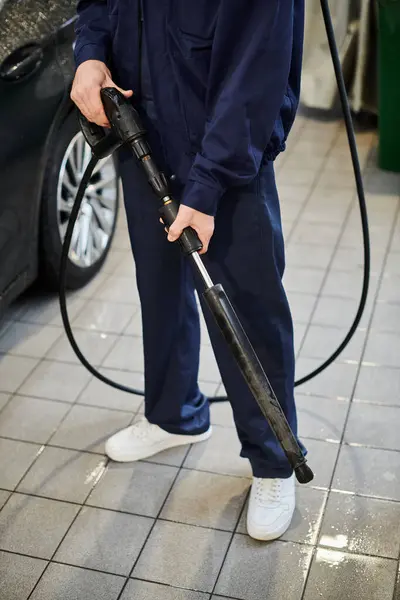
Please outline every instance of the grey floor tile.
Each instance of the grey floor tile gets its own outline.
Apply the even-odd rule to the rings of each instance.
[[[124,583],[124,578],[117,576],[59,564],[55,563],[51,563],[42,578],[29,600],[117,600],[119,594]]]
[[[2,412],[0,419],[0,436],[4,436],[12,438],[40,443],[45,443],[56,429],[67,412],[70,408],[69,404],[58,402],[26,397],[20,396],[14,396]]]
[[[299,387],[299,391],[303,394],[311,394],[323,396],[329,398],[350,398],[352,394],[357,374],[357,364],[335,362],[326,370],[313,379]],[[297,359],[296,370],[296,379],[299,379],[312,371],[321,365],[321,359],[302,358]]]
[[[285,202],[281,204],[281,217],[283,221],[292,220],[294,221],[298,219],[300,214],[302,210],[302,204],[296,203]]]
[[[78,566],[86,567],[122,575],[128,575],[144,543],[151,528],[153,521],[147,518],[88,507],[84,507],[63,541],[55,556],[55,560]]]
[[[124,334],[128,336],[133,336],[142,337],[143,330],[142,327],[142,317],[140,308],[138,308],[135,313],[129,324],[125,327]]]
[[[385,269],[385,273],[389,275],[400,275],[400,251],[394,252],[396,251],[390,251],[387,257],[386,262]],[[400,249],[400,242],[399,244],[399,251]]]
[[[400,335],[391,333],[386,333],[371,331],[369,335],[363,360],[368,363],[373,363],[381,366],[396,367],[400,367]]]
[[[378,302],[388,302],[398,304],[400,301],[399,297],[400,281],[400,276],[396,275],[385,274],[382,281],[377,298]]]
[[[312,358],[325,359],[333,353],[339,346],[345,338],[348,332],[348,328],[336,327],[332,327],[324,325],[311,325],[308,331],[301,349],[301,356]],[[361,357],[366,335],[366,330],[359,329],[347,346],[342,352],[340,356],[340,360],[345,361],[359,361]]]
[[[343,327],[348,329],[357,311],[357,299],[327,297],[329,296],[321,296],[318,301],[315,312],[312,319],[313,325],[330,325],[336,327]]]
[[[33,358],[12,356],[10,355],[0,355],[0,391],[7,393],[14,393],[21,385],[28,376],[33,370],[39,361]]]
[[[309,578],[307,584],[304,600],[316,600],[322,598],[326,600],[337,600],[343,598],[350,598],[354,600],[364,599],[373,600],[392,600],[396,570],[396,562],[379,558],[364,556],[350,555],[342,552],[319,548],[312,564]]]
[[[344,171],[340,173],[340,178],[336,172],[329,169],[322,172],[320,179],[318,181],[318,185],[321,187],[332,188],[337,189],[339,194],[344,189],[348,189],[352,190],[355,188],[354,173]]]
[[[336,251],[334,259],[332,262],[332,270],[351,271],[358,271],[363,272],[364,266],[364,257],[363,246],[355,247],[347,247],[340,244]],[[381,272],[385,256],[385,252],[384,249],[373,246],[371,249],[371,271],[377,274]]]
[[[329,209],[331,207],[336,205],[345,206],[349,206],[354,199],[354,195],[351,190],[342,189],[339,195],[336,189],[322,188],[317,185],[312,192],[306,206],[312,205],[317,206],[325,206]],[[346,162],[342,158],[342,163]]]
[[[28,472],[18,487],[19,492],[44,496],[54,499],[79,503],[83,502],[105,467],[105,459],[91,454],[50,447],[46,447],[38,459]]]
[[[349,272],[351,271],[331,271],[328,275],[322,290],[322,296],[330,296],[354,299],[358,300],[361,294],[362,282],[362,273],[357,271]],[[376,276],[371,276],[371,293],[376,289],[377,281]]]
[[[233,477],[183,469],[180,473],[164,506],[161,514],[161,518],[186,524],[233,531],[240,515],[249,487],[249,480],[245,478]]]
[[[221,376],[211,346],[203,344],[200,348],[200,361],[199,376],[200,380],[204,381],[213,382],[218,382],[221,380]]]
[[[3,600],[26,600],[31,592],[46,566],[46,561],[5,552],[0,552],[0,597]]]
[[[327,246],[334,247],[339,237],[341,228],[336,224],[325,224],[303,221],[299,221],[297,226],[291,239],[291,243],[301,243],[299,244],[308,243],[317,246]]]
[[[0,513],[0,549],[21,553],[39,558],[50,559],[79,510],[78,506],[51,500],[14,493]]]
[[[40,446],[35,444],[28,443],[0,438],[0,455],[3,459],[0,463],[0,488],[13,490],[27,470],[32,464],[40,450]]]
[[[208,600],[210,595],[200,592],[196,592],[159,584],[131,579],[128,584],[120,600]]]
[[[36,358],[41,358],[62,334],[62,330],[57,327],[53,327],[17,322],[12,325],[0,339],[0,352],[7,352],[14,355],[25,356]]]
[[[0,392],[0,413],[2,410],[6,405],[9,401],[12,395]]]
[[[292,316],[294,322],[304,323],[308,323],[311,317],[312,312],[316,301],[316,295],[312,294],[308,294],[298,293],[287,290],[288,299],[291,308]]]
[[[400,551],[400,503],[331,492],[327,505],[321,530],[320,545],[332,547],[344,551],[348,550],[355,553],[366,554],[397,559]]]
[[[297,355],[302,347],[307,330],[308,326],[305,324],[300,324],[294,323],[294,346],[295,354]]]
[[[104,444],[108,437],[124,427],[128,426],[132,418],[132,414],[130,413],[80,405],[75,405],[49,442],[53,445],[79,450],[89,450],[93,452],[104,453]]]
[[[106,332],[120,334],[125,330],[129,322],[137,310],[133,306],[116,304],[102,301],[90,300],[85,307],[75,319],[73,323],[74,327],[86,329],[91,331]]]
[[[400,304],[396,305],[395,304],[379,303],[376,304],[372,323],[372,329],[400,334]],[[400,288],[399,290],[399,297],[400,295]]]
[[[217,425],[225,427],[235,427],[232,409],[229,401],[222,402],[212,403],[210,406],[211,422],[213,425]]]
[[[147,458],[145,462],[155,463],[163,465],[167,465],[181,467],[189,450],[189,446],[180,446],[178,447],[169,449],[164,451],[157,454],[152,457]]]
[[[316,269],[295,267],[291,268],[289,265],[284,277],[284,285],[288,293],[293,292],[298,292],[308,294],[318,293],[321,287],[326,272],[322,269]]]
[[[217,394],[218,390],[220,384],[216,382],[209,382],[199,381],[199,386],[202,393],[209,397],[211,397]]]
[[[394,600],[400,600],[400,568],[398,574],[397,579],[397,583],[394,594],[393,599]]]
[[[139,298],[135,280],[131,277],[125,277],[113,275],[102,285],[96,295],[96,299],[99,300],[118,303],[139,305]]]
[[[325,398],[314,396],[306,396],[296,395],[296,402],[298,417],[298,430],[301,437],[307,437],[333,441],[340,441],[342,435],[349,404],[347,400],[340,400]]]
[[[227,549],[230,538],[229,533],[185,525],[160,521],[156,524],[133,572],[133,576],[142,579],[149,579],[155,582],[200,591],[211,592],[215,583]]]
[[[28,378],[19,390],[20,395],[33,396],[70,402],[74,402],[90,378],[90,374],[82,366],[45,360],[41,362]]]
[[[399,433],[400,419],[400,407],[392,408],[392,407],[372,405],[360,403],[353,403],[351,409],[345,432],[345,441],[349,443],[353,443],[387,449],[400,450],[400,437]]]
[[[333,205],[326,202],[318,202],[314,200],[307,203],[304,211],[301,215],[302,220],[311,223],[318,223],[326,225],[342,225],[345,219],[351,203],[346,198],[347,202],[339,202]],[[326,269],[335,249],[335,245],[333,243],[330,248],[330,252],[329,257],[326,262],[322,262],[318,265]]]
[[[302,439],[302,440],[308,451],[307,457],[308,463],[314,473],[314,480],[312,481],[312,485],[318,487],[328,488],[331,480],[335,464],[339,450],[339,444],[333,443],[329,443],[324,441],[309,439]]]
[[[72,297],[76,296],[85,299],[92,299],[97,293],[103,283],[109,278],[109,274],[105,272],[101,269],[97,275],[90,281],[82,287],[76,290],[72,293]]]
[[[116,267],[115,271],[115,275],[125,277],[136,278],[136,266],[132,254],[129,250],[128,252],[120,263]]]
[[[400,405],[400,369],[387,368],[362,365],[358,379],[354,397],[360,400],[382,404],[395,405]]]
[[[62,318],[61,318],[59,302],[56,296],[49,297],[46,295],[29,298],[27,308],[24,312],[21,320],[25,322],[44,325],[55,325],[62,326]],[[67,299],[67,308],[70,319],[73,319],[80,311],[85,306],[86,300],[77,296],[73,296],[69,295]]]
[[[312,548],[305,546],[288,542],[279,542],[272,544],[259,543],[246,536],[238,534],[234,538],[226,559],[215,590],[217,594],[248,600],[260,600],[260,598],[289,598],[295,600],[300,600],[311,556]]]
[[[290,526],[280,539],[284,541],[296,542],[306,544],[314,544],[316,543],[321,523],[327,495],[326,491],[319,490],[302,486],[296,486],[296,509]],[[247,505],[242,514],[238,528],[237,533],[247,534],[246,520],[247,518]]]
[[[96,332],[97,331],[76,330],[74,336],[78,345],[84,355],[89,359],[92,364],[96,366],[100,365],[111,349],[115,344],[118,338],[115,334]],[[68,363],[81,364],[73,350],[65,334],[60,339],[49,351],[45,357],[50,360],[55,360]]]
[[[143,348],[142,338],[131,336],[121,336],[107,357],[103,362],[103,366],[112,369],[120,369],[130,371],[143,372],[144,367]]]
[[[235,430],[230,428],[225,428],[216,426],[210,439],[206,442],[198,443],[193,445],[184,463],[184,467],[201,471],[206,471],[228,475],[249,477],[251,474],[249,462],[239,456],[241,447]]]
[[[120,464],[110,463],[104,475],[90,495],[87,504],[98,507],[123,511],[151,517],[157,516],[179,470],[175,467],[144,462],[137,462],[132,464]]]
[[[389,499],[400,500],[400,453],[385,450],[348,446],[342,446],[332,486],[332,488],[345,491],[353,492],[364,495],[369,495]]]
[[[0,490],[0,511],[2,507],[3,507],[10,496],[10,492],[5,492],[7,491]]]
[[[117,410],[123,410],[129,412],[136,412],[143,401],[143,397],[135,395],[115,389],[111,388],[100,380],[93,378],[87,386],[79,396],[78,403]],[[103,368],[100,371],[103,375],[116,382],[129,387],[144,390],[144,374]]]
[[[326,246],[322,246],[318,252],[315,251],[315,245],[305,243],[303,244],[289,244],[286,253],[286,261],[289,266],[292,267],[322,268],[323,269],[327,268],[333,252],[333,247]]]
[[[279,187],[280,182],[284,182],[285,184],[296,185],[312,186],[319,175],[315,169],[311,168],[305,168],[301,169],[297,168],[286,171],[281,172],[277,177],[278,185]]]

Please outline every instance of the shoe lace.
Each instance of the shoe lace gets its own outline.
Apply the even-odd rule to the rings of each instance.
[[[282,483],[280,479],[271,479],[255,478],[254,482],[255,484],[255,498],[258,504],[272,504],[277,503],[281,500]]]

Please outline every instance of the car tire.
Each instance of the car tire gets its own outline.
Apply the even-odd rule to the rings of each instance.
[[[59,206],[66,206],[63,197],[68,193],[68,210],[70,210],[74,194],[66,188],[62,182],[68,167],[68,158],[73,150],[75,158],[82,145],[86,146],[86,159],[80,166],[87,164],[90,155],[89,148],[81,134],[76,111],[70,112],[55,135],[55,142],[50,153],[50,158],[46,168],[43,188],[40,225],[40,250],[39,269],[42,279],[49,288],[58,290],[59,280],[59,270],[61,257],[63,233],[61,226],[65,228],[68,220],[68,212],[62,210]],[[92,263],[88,261],[84,263],[71,259],[71,251],[68,260],[66,280],[67,288],[73,290],[85,286],[100,270],[106,258],[111,245],[117,223],[119,204],[119,180],[117,160],[112,156],[107,164],[108,173],[115,172],[115,185],[111,183],[111,189],[107,187],[107,193],[113,192],[111,197],[115,197],[115,208],[111,210],[102,207],[107,214],[107,234],[100,236],[101,242],[101,250],[96,250],[96,256]],[[94,177],[101,177],[101,170]],[[76,177],[77,183],[79,184],[80,178]],[[86,204],[92,204],[90,198]],[[100,230],[99,221],[95,221]],[[84,169],[79,170],[81,176]],[[68,185],[71,177],[68,175]]]

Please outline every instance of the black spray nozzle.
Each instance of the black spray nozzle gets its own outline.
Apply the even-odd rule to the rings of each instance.
[[[149,154],[150,150],[145,137],[146,133],[138,113],[132,105],[124,96],[121,92],[115,88],[103,88],[100,93],[105,113],[112,129],[108,131],[96,124],[92,123],[81,114],[79,116],[81,129],[86,140],[90,146],[94,155],[99,159],[112,154],[117,149],[124,144],[128,143],[131,147],[137,158],[141,159]]]
[[[149,154],[150,149],[145,138],[146,132],[138,113],[132,105],[118,89],[114,88],[103,88],[101,91],[101,97],[106,115],[110,123],[113,133],[124,143],[129,143],[137,157],[140,159]]]

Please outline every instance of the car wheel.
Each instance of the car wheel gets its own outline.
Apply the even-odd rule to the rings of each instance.
[[[41,248],[40,269],[47,284],[53,288],[57,288],[59,280],[59,270],[62,246],[68,222],[78,187],[91,156],[90,148],[80,131],[76,111],[72,111],[67,117],[58,131],[46,172],[43,193],[41,217]],[[114,157],[108,157],[100,161],[95,168],[85,194],[74,230],[69,256],[66,281],[68,289],[77,289],[88,283],[100,269],[108,253],[116,227],[119,203],[119,181],[117,163]]]

